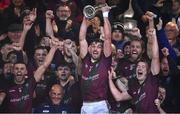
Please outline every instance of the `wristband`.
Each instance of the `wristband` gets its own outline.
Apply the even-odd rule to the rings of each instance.
[[[109,12],[107,11],[105,12],[103,12],[103,17],[108,17]]]

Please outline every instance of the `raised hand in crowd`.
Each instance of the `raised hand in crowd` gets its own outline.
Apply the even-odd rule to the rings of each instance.
[[[46,20],[46,34],[51,37],[55,36],[53,35],[55,34],[53,33],[58,31],[57,28],[56,24],[54,20],[54,15],[52,10],[47,10],[45,14]]]
[[[72,22],[74,22],[70,19],[68,19],[66,24],[65,29],[67,32],[71,30],[72,26]]]
[[[46,19],[50,19],[50,20],[54,19],[54,15],[52,10],[47,10],[45,14],[46,18]]]
[[[156,25],[157,29],[157,30],[161,30],[162,28],[163,23],[161,18],[159,18],[159,23]]]
[[[168,48],[164,47],[165,48],[161,49],[162,52],[164,57],[167,57],[169,55],[169,51]]]
[[[137,27],[133,28],[132,29],[132,30],[128,32],[132,35],[135,36],[136,36],[140,38],[142,37],[140,31],[141,30]]]
[[[37,16],[37,8],[33,8],[31,12],[30,10],[29,18],[30,16],[30,21],[33,23],[35,20]]]
[[[155,99],[155,101],[154,102],[157,107],[158,111],[159,109],[160,114],[166,114],[166,113],[161,107],[161,103],[160,99]]]

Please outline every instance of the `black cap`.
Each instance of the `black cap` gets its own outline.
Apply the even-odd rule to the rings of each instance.
[[[15,32],[24,30],[23,29],[23,28],[22,24],[13,23],[15,24],[10,24],[8,27],[8,31],[11,32]]]
[[[124,34],[124,25],[122,23],[118,22],[114,22],[112,26],[112,32],[115,30],[120,30],[122,34],[123,32]]]

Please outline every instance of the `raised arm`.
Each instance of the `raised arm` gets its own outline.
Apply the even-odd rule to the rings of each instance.
[[[108,71],[109,79],[109,84],[110,90],[112,94],[116,101],[121,101],[128,100],[132,98],[127,92],[128,91],[119,91],[114,84],[112,80],[112,78],[115,72],[114,72],[112,68],[111,67],[111,71]]]
[[[76,76],[76,80],[78,80],[79,68],[80,66],[78,65],[82,63],[81,62],[79,56],[77,54],[77,48],[75,42],[74,42],[70,40],[65,40],[64,42],[65,50],[68,50],[66,51],[64,52],[68,52],[69,51],[71,54],[72,60],[75,65],[76,68],[75,69],[76,73],[75,78]]]
[[[81,24],[79,36],[80,52],[80,57],[83,58],[85,57],[88,51],[88,45],[86,40],[87,26],[88,28],[87,21],[87,20],[84,16],[82,23]]]
[[[50,36],[50,37],[54,36],[54,34],[52,26],[52,19],[54,19],[54,15],[52,10],[47,10],[45,14],[46,18],[46,35]]]
[[[152,60],[152,49],[151,48],[153,44],[153,43],[152,39],[153,40],[150,36],[149,38],[147,33],[147,39],[148,37],[147,44],[147,54],[150,60],[151,58]],[[151,12],[147,12],[147,14],[150,13],[149,15],[152,15],[150,16],[149,17],[149,22],[148,20],[149,23],[149,27],[148,25],[149,28],[147,29],[154,29],[154,19],[153,15],[150,14],[154,14]]]
[[[165,32],[163,28],[162,29],[163,22],[162,24],[162,20],[163,19],[159,18],[159,23],[156,25],[157,29],[157,34],[158,42],[160,45],[159,46],[161,49],[165,47],[168,48],[170,56],[176,61],[177,60],[177,56],[175,51],[170,44],[166,35],[165,36]]]
[[[152,43],[151,47],[148,47],[152,49],[151,54],[151,60],[152,58],[151,63],[151,71],[153,75],[157,75],[160,71],[160,67],[159,54],[159,49],[158,45],[157,40],[156,32],[154,28],[150,28],[147,33],[148,41],[149,39],[153,42]]]
[[[51,49],[50,50],[45,59],[44,63],[40,66],[38,68],[35,72],[34,75],[34,79],[35,77],[36,82],[40,81],[46,69],[47,69],[53,58],[57,48],[58,48],[59,41],[57,39],[53,39],[51,43],[52,43]]]
[[[102,7],[102,9],[101,9],[103,14],[104,24],[104,47],[103,45],[104,49],[102,50],[104,50],[104,54],[106,57],[110,56],[112,52],[111,41],[111,27],[110,23],[108,19],[108,15],[110,8],[109,6],[104,6],[106,7]]]
[[[28,18],[24,18],[23,21],[23,31],[21,36],[19,42],[21,49],[23,49],[26,36],[28,32],[31,28],[37,16],[37,12],[36,14],[37,10],[35,7],[30,13],[28,16]]]
[[[20,38],[19,42],[21,50],[22,49],[23,49],[26,36],[28,32],[32,26],[33,23],[30,23],[26,21],[23,23],[23,31]]]

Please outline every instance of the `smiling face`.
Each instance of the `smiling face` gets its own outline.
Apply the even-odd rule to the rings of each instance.
[[[161,70],[164,76],[168,76],[169,72],[169,67],[168,60],[164,58],[163,58],[161,62]]]
[[[136,60],[141,57],[141,56],[143,53],[143,49],[140,41],[132,41],[130,45],[131,51],[131,59]]]
[[[50,92],[49,91],[49,96],[51,100],[54,105],[59,105],[62,99],[64,94],[64,90],[63,89],[60,85],[56,84],[52,86]]]
[[[13,72],[14,74],[14,80],[16,84],[21,84],[25,81],[25,77],[27,74],[27,72],[26,65],[22,63],[16,63],[14,66]]]
[[[89,53],[91,54],[91,58],[94,60],[98,60],[100,57],[103,49],[103,45],[102,42],[92,42],[90,46],[89,47]]]
[[[143,83],[147,76],[148,70],[148,64],[145,62],[140,61],[140,62],[137,63],[136,72],[136,77],[140,83],[140,84]]]

